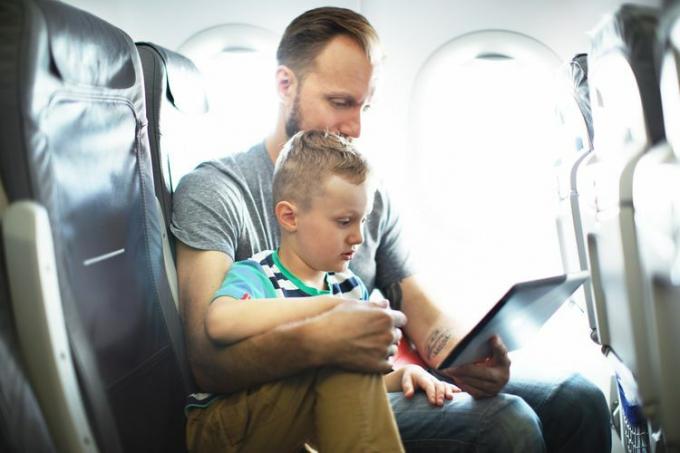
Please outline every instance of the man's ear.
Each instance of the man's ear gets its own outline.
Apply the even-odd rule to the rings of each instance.
[[[279,201],[275,207],[275,215],[281,229],[289,233],[294,233],[297,229],[297,220],[298,209],[296,205],[287,201]]]
[[[284,65],[280,65],[277,69],[276,74],[276,80],[277,92],[279,99],[283,102],[291,101],[296,96],[298,79],[292,70],[288,67]]]

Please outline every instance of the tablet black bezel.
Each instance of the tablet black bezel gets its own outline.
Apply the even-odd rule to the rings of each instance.
[[[561,275],[535,280],[517,283],[511,287],[489,311],[453,349],[436,369],[441,370],[448,368],[473,340],[493,319],[497,314],[519,290],[530,289],[542,286],[549,285],[557,286],[566,282],[569,274],[563,274]]]

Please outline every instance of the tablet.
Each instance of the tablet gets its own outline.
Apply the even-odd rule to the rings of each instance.
[[[579,286],[583,284],[590,275],[586,272],[580,272],[514,284],[471,331],[459,342],[439,366],[438,370],[474,362],[490,356],[492,352],[488,341],[497,334],[510,352],[526,344]]]

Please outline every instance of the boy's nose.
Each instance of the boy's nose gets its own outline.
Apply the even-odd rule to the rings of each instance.
[[[363,230],[362,225],[359,225],[350,235],[348,238],[348,243],[351,245],[358,245],[362,243],[363,243],[364,238],[363,237]]]

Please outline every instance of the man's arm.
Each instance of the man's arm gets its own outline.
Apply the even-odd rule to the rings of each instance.
[[[400,307],[409,320],[404,330],[409,339],[414,343],[420,356],[430,367],[435,367],[445,358],[446,354],[465,335],[465,330],[451,318],[445,315],[421,286],[416,276],[409,276],[400,281],[394,283],[384,290],[385,296],[390,302],[393,307]]]
[[[204,327],[205,317],[209,302],[232,264],[232,259],[220,252],[193,249],[177,241],[177,266],[181,311],[184,323],[189,361],[197,384],[203,391],[227,393],[254,387],[259,384],[283,378],[309,368],[327,365],[333,365],[348,369],[367,372],[384,372],[390,369],[388,353],[397,337],[396,328],[404,324],[405,318],[400,312],[385,310],[374,305],[345,300],[335,308],[315,317],[303,321],[286,324],[226,347],[217,346],[210,341]]]
[[[433,368],[439,364],[466,333],[465,328],[441,311],[424,290],[414,275],[393,284],[383,292],[393,306],[400,307],[409,320],[405,328],[405,333],[415,345],[421,357]],[[498,393],[506,385],[509,378],[510,361],[505,346],[496,338],[492,343],[492,356],[486,362],[447,369],[443,373],[454,379],[456,384],[463,390],[478,398],[492,396]]]

